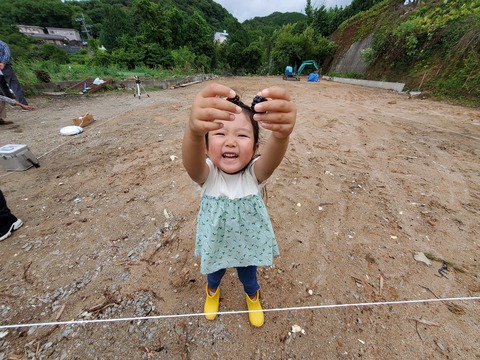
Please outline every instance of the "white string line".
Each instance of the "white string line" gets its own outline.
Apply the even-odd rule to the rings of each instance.
[[[380,306],[425,303],[456,301],[480,300],[480,297],[460,297],[456,298],[435,298],[419,300],[409,300],[360,303],[337,304],[295,307],[263,309],[264,312],[272,312],[321,309],[329,309],[354,307]],[[0,325],[0,329],[6,329],[26,327],[58,326],[61,325],[79,325],[95,323],[104,323],[117,322],[134,321],[153,320],[204,316],[208,313],[188,313],[186,314],[163,315],[138,317],[120,318],[97,319],[91,320],[81,320],[63,321],[36,323],[32,323],[5,325]],[[263,310],[241,310],[243,311],[227,311],[214,313],[220,315],[232,315],[258,312]]]
[[[95,130],[99,127],[104,125],[115,119],[128,113],[135,110],[138,106],[134,105],[133,109],[131,108],[113,115],[109,118],[104,121],[100,122],[99,121],[95,124],[82,132],[86,135]],[[63,142],[49,150],[36,158],[40,159],[62,147],[78,139],[78,137],[71,137],[71,138]],[[0,178],[5,177],[17,172],[18,171],[9,171],[4,174],[0,175]],[[146,105],[148,105],[154,102],[153,99]]]

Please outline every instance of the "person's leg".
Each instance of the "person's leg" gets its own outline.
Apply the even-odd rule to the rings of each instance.
[[[0,224],[4,225],[3,224],[10,220],[11,213],[10,210],[7,205],[6,200],[4,196],[2,191],[0,189]]]
[[[0,125],[8,125],[14,123],[12,122],[7,120],[6,115],[7,117],[6,103],[2,101],[0,101]],[[15,97],[13,95],[8,88],[6,81],[3,75],[0,75],[0,95],[6,96],[7,97],[11,98]]]
[[[17,218],[13,215],[8,207],[4,195],[0,189],[0,241],[4,240],[11,235],[11,233],[21,227],[23,224],[22,220]]]
[[[264,315],[263,310],[260,303],[260,299],[259,291],[260,287],[257,280],[257,266],[249,266],[247,267],[241,267],[237,268],[239,278],[243,285],[246,296],[247,309],[250,310],[248,314],[250,323],[254,326],[259,327],[264,324]]]
[[[260,287],[257,280],[257,266],[248,266],[246,267],[240,267],[236,268],[237,270],[238,276],[243,285],[246,294],[251,296],[255,296]]]
[[[225,275],[226,269],[222,269],[213,273],[207,274],[206,298],[204,306],[204,311],[206,319],[210,320],[214,320],[216,318],[219,307],[220,292],[219,287],[221,281],[224,275]]]
[[[5,102],[1,101],[0,102],[0,120],[6,120],[6,106]]]
[[[219,286],[222,279],[226,272],[226,269],[222,269],[210,274],[207,274],[207,281],[209,289],[215,291]]]
[[[4,75],[6,81],[10,89],[12,90],[16,97],[19,102],[25,105],[28,105],[27,101],[25,98],[24,93],[19,83],[15,73],[13,69],[10,64],[7,64],[2,71]]]
[[[10,90],[8,86],[5,78],[2,71],[2,74],[0,74],[0,95],[1,95],[14,99],[15,97]]]

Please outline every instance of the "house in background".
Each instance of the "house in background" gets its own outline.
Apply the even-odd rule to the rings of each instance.
[[[68,39],[65,37],[60,35],[40,34],[33,34],[32,37],[38,40],[40,40],[44,41],[48,43],[52,43],[58,46],[65,46],[67,42],[68,44]]]
[[[17,27],[22,34],[28,35],[43,34],[45,33],[44,28],[38,26],[22,25],[17,25]]]
[[[57,35],[52,35],[45,33],[44,29],[43,27],[27,25],[17,25],[17,27],[21,33],[34,38],[48,43],[52,43],[58,46],[64,46],[69,40],[65,36]]]
[[[224,32],[215,32],[214,37],[214,42],[217,42],[222,43],[227,40],[228,36],[228,34],[226,30],[222,31]]]
[[[38,40],[38,41],[55,44],[56,46],[60,47],[68,53],[74,53],[80,50],[83,46],[81,37],[80,32],[74,29],[64,28],[46,27],[47,33],[45,31],[43,27],[27,25],[17,25],[20,32],[26,35],[34,38]]]
[[[46,29],[48,34],[53,35],[57,35],[62,36],[66,38],[71,41],[82,41],[82,39],[78,30],[73,29],[65,28],[47,27]]]

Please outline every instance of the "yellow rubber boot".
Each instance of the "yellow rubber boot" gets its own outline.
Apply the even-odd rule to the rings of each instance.
[[[207,320],[213,320],[216,318],[218,310],[219,310],[219,306],[220,292],[218,287],[214,295],[210,295],[209,293],[208,284],[206,287],[206,298],[205,302],[204,309],[205,316]]]
[[[259,291],[257,291],[255,300],[253,300],[247,295],[246,294],[246,299],[247,307],[249,311],[253,311],[248,313],[250,322],[253,326],[260,327],[264,324],[264,313],[259,300],[260,296],[260,295]]]

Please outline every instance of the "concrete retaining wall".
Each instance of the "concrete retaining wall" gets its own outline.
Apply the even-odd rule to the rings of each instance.
[[[141,84],[146,88],[154,88],[167,89],[172,87],[179,86],[193,82],[210,80],[216,78],[218,75],[210,74],[202,74],[189,76],[176,79],[169,79],[161,80],[149,79],[145,80],[140,76]],[[32,90],[35,92],[58,92],[67,90],[70,87],[80,82],[82,79],[74,81],[68,81],[53,83],[38,84],[30,87],[25,86],[24,90]],[[115,88],[133,89],[136,84],[134,78],[126,80],[119,80],[113,81],[112,86]]]
[[[350,71],[355,72],[359,74],[364,74],[367,69],[369,65],[364,61],[361,55],[362,50],[370,47],[373,40],[373,35],[370,36],[360,41],[353,43],[345,54],[341,58],[338,63],[335,67],[335,70],[341,72],[346,72]]]
[[[397,91],[398,92],[402,92],[405,85],[404,83],[387,82],[367,80],[355,79],[344,78],[334,77],[323,76],[323,79],[343,83],[357,85],[365,86],[369,87],[380,88]]]
[[[142,85],[147,88],[154,88],[167,89],[173,87],[179,86],[193,82],[206,81],[217,77],[216,75],[210,74],[203,74],[201,75],[195,75],[177,79],[159,80],[152,79],[150,80],[144,80],[140,78]],[[119,81],[113,82],[116,86],[128,88],[134,88],[136,84],[135,79],[131,79],[124,81]]]

